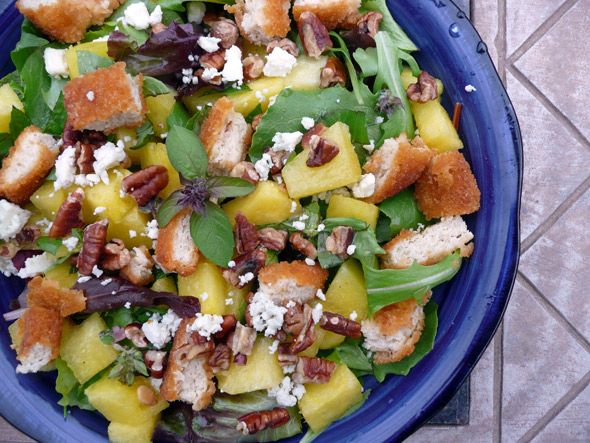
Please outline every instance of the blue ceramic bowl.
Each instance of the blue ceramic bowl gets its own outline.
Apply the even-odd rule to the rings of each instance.
[[[519,214],[522,172],[522,149],[518,123],[512,106],[481,39],[465,15],[448,0],[389,0],[388,4],[395,18],[422,51],[418,56],[421,67],[439,77],[445,85],[444,103],[449,111],[455,102],[463,102],[460,135],[467,147],[464,151],[468,157],[482,193],[480,212],[465,218],[475,236],[475,252],[451,282],[435,289],[433,298],[439,303],[439,329],[434,348],[406,377],[390,377],[380,385],[368,376],[364,387],[374,389],[365,405],[355,413],[333,426],[317,440],[325,442],[366,441],[376,442],[401,440],[409,435],[446,404],[477,362],[495,332],[506,306],[515,278],[519,255]],[[53,389],[55,373],[35,375],[15,375],[15,353],[11,349],[7,323],[0,319],[0,380],[3,387],[0,393],[0,413],[17,428],[40,441],[64,441],[105,442],[107,422],[98,414],[74,409],[64,420],[63,409],[56,404],[58,396]],[[21,20],[11,2],[0,1],[0,30],[2,76],[10,71],[9,52],[18,40]],[[17,279],[0,277],[0,311],[7,312],[9,301],[22,291],[23,283]],[[477,92],[467,93],[464,88],[467,84],[475,85]]]

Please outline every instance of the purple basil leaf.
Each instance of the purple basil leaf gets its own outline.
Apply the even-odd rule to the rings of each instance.
[[[108,56],[116,60],[121,60],[125,57],[132,54],[136,53],[138,47],[137,42],[131,40],[130,36],[119,31],[112,31],[109,35],[107,43],[108,49]]]
[[[13,258],[11,259],[14,266],[17,270],[19,270],[25,267],[25,262],[27,259],[43,253],[43,251],[37,250],[19,250]]]
[[[246,195],[252,192],[256,187],[250,182],[241,178],[231,177],[224,177],[216,176],[208,179],[207,183],[209,190],[211,196],[217,198],[223,198],[238,197]]]
[[[86,297],[86,308],[85,313],[103,312],[124,307],[128,301],[133,307],[151,307],[161,305],[166,305],[182,318],[190,318],[200,312],[200,303],[198,298],[190,296],[180,296],[176,294],[167,292],[158,292],[132,283],[124,278],[104,276],[100,278],[93,278],[83,283],[77,282],[72,289],[83,290]]]
[[[360,32],[359,31],[358,27],[354,27],[353,29],[341,35],[342,38],[345,42],[351,54],[358,48],[365,49],[371,47],[376,47],[376,43],[373,37],[372,37],[366,33]]]

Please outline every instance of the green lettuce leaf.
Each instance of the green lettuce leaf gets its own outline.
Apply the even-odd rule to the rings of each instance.
[[[417,229],[420,225],[427,226],[433,223],[432,221],[428,222],[423,214],[420,210],[416,201],[413,196],[413,189],[406,189],[395,195],[385,200],[380,205],[380,211],[388,218],[389,224],[389,240],[405,229]]]
[[[58,393],[62,395],[62,397],[58,402],[58,404],[64,407],[64,417],[67,415],[67,406],[74,406],[91,411],[95,409],[90,405],[82,387],[65,361],[59,356],[55,361],[55,365],[58,373],[55,388]]]

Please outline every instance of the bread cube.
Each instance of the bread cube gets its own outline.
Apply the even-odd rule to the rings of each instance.
[[[361,0],[295,0],[293,7],[293,18],[297,21],[302,13],[308,11],[313,12],[329,30],[338,29],[351,29],[357,23],[361,16],[358,10],[361,5]]]
[[[187,277],[195,272],[199,263],[199,250],[195,244],[190,232],[190,224],[191,212],[188,208],[177,214],[165,227],[161,227],[159,232],[158,241],[155,249],[157,262],[161,264],[165,269],[173,272],[177,272],[180,276]]]
[[[269,43],[272,39],[285,37],[290,29],[290,25],[289,10],[292,3],[288,0],[237,0],[235,5],[225,7],[227,11],[235,15],[235,19],[241,33],[250,43],[262,45]]]

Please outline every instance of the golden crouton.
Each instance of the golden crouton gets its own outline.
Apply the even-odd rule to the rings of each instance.
[[[57,358],[59,354],[63,321],[62,317],[58,311],[37,306],[33,306],[26,310],[24,315],[18,321],[18,326],[20,342],[17,353],[17,358],[20,362],[16,369],[16,373],[28,373],[37,371]]]
[[[16,140],[14,146],[10,148],[9,154],[3,161],[0,171],[0,197],[3,196],[14,203],[20,205],[25,204],[42,183],[44,179],[53,166],[60,149],[52,136],[45,134],[38,128],[34,126],[30,126],[23,130]]]
[[[51,37],[64,42],[73,43],[82,39],[87,28],[93,25],[102,25],[104,20],[112,14],[113,10],[119,6],[120,1],[116,0],[17,0],[16,5],[20,12],[38,27]]]
[[[188,208],[179,213],[171,220],[169,224],[159,230],[158,239],[155,250],[157,262],[167,270],[175,272],[182,276],[186,277],[192,274],[196,271],[199,260],[199,251],[192,238],[190,232],[190,222],[191,212]]]
[[[37,276],[31,280],[28,284],[27,302],[30,307],[35,306],[58,311],[62,317],[65,317],[84,310],[86,307],[86,298],[82,290],[74,290],[61,287],[57,281],[50,278]]]
[[[75,130],[96,130],[109,134],[123,126],[132,129],[138,128],[144,123],[147,106],[142,91],[143,75],[139,74],[135,78],[125,72],[125,63],[119,62],[108,68],[102,68],[71,80],[64,88],[64,105],[66,109],[69,122]]]
[[[435,152],[426,146],[420,137],[416,137],[411,143],[404,132],[399,137],[386,140],[382,146],[372,154],[370,158],[363,167],[365,173],[373,173],[375,177],[375,191],[373,195],[363,200],[369,203],[376,204],[389,197],[393,196],[414,183],[420,176],[427,166],[430,159],[435,156]]]
[[[193,348],[199,346],[194,337],[198,332],[187,332],[187,328],[197,319],[194,317],[190,319],[183,319],[175,336],[160,390],[161,397],[168,401],[182,401],[192,404],[195,411],[202,410],[208,406],[216,389],[213,380],[213,373],[207,362],[210,352],[200,354],[193,358],[188,358],[186,354],[190,354]]]
[[[315,298],[318,290],[323,290],[324,286],[329,274],[327,270],[323,269],[318,263],[312,266],[307,265],[304,261],[294,261],[290,263],[286,262],[272,263],[261,270],[258,277],[261,292],[268,294],[275,304],[280,304],[285,300],[292,300],[299,303],[306,303]]]
[[[257,45],[265,45],[275,38],[282,38],[286,36],[290,29],[289,9],[291,4],[290,0],[237,0],[235,5],[226,5],[225,9],[229,12],[235,15],[235,19],[238,26],[243,37],[251,43]]]
[[[478,210],[480,206],[480,192],[475,178],[469,165],[462,154],[457,151],[448,151],[433,158],[416,183],[414,195],[420,209],[425,215],[427,220],[448,216],[469,214]]]
[[[351,29],[359,20],[362,17],[358,10],[361,4],[361,0],[295,0],[293,7],[293,15],[296,22],[302,13],[308,11],[313,12],[329,30],[338,29]]]
[[[251,128],[242,115],[234,111],[233,102],[223,96],[215,103],[202,127],[200,138],[206,150],[209,159],[208,172],[212,175],[228,175],[238,163],[245,160],[251,140],[252,132]]]

